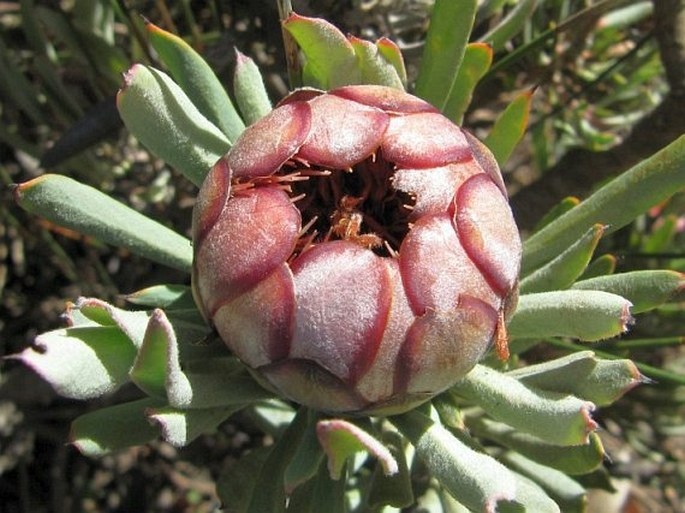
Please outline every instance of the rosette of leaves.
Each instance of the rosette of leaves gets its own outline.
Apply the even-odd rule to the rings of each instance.
[[[256,513],[287,511],[396,511],[416,504],[430,512],[481,511],[583,511],[586,491],[583,476],[601,475],[605,455],[592,415],[596,408],[608,405],[645,380],[635,363],[625,359],[603,359],[588,349],[536,365],[518,366],[517,353],[545,339],[591,342],[618,336],[629,330],[634,315],[657,307],[683,288],[683,275],[667,270],[620,273],[591,259],[602,236],[618,229],[685,186],[685,137],[614,179],[583,201],[566,201],[550,213],[524,242],[518,305],[507,328],[512,356],[507,362],[488,355],[452,387],[412,410],[392,416],[334,416],[286,401],[260,385],[244,365],[215,336],[195,304],[189,285],[163,284],[128,295],[132,308],[125,311],[95,298],[81,298],[66,309],[67,327],[39,335],[34,346],[17,356],[66,397],[87,400],[109,394],[130,382],[141,391],[140,399],[87,413],[73,421],[71,440],[83,453],[96,456],[161,437],[179,447],[219,426],[238,410],[247,410],[276,441],[272,446],[249,453],[219,479],[218,491],[228,511]],[[149,39],[169,73],[140,64],[130,69],[117,103],[126,126],[148,149],[199,186],[215,163],[230,150],[243,131],[273,110],[256,65],[239,53],[234,76],[234,104],[207,64],[181,39],[149,23]],[[190,272],[194,262],[190,240],[92,188],[64,176],[46,175],[14,187],[18,205],[54,222],[140,254],[160,264]],[[302,85],[324,90],[355,84],[373,84],[404,90],[407,85],[401,52],[389,39],[370,42],[344,35],[325,21],[292,15],[283,24],[289,47],[299,49],[302,59],[291,56],[291,76]],[[491,66],[492,48],[488,43],[468,43],[477,2],[436,1],[415,93],[454,122],[460,122],[474,87]],[[484,142],[501,165],[508,158],[525,129],[531,94],[525,91],[498,118]],[[513,16],[489,37],[496,44],[524,23]]]

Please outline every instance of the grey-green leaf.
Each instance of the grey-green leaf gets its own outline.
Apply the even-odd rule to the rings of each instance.
[[[146,415],[147,409],[162,406],[160,402],[154,399],[147,398],[140,400],[121,404],[96,410],[85,414],[79,417],[72,423],[70,437],[73,444],[83,453],[89,456],[101,456],[120,449],[144,444],[159,436],[159,429],[151,424]]]
[[[522,271],[525,276],[556,256],[567,248],[593,225],[599,223],[608,226],[607,233],[613,232],[624,226],[656,204],[685,188],[685,136],[682,136],[668,146],[612,180],[577,206],[553,221],[525,241],[522,266]]]
[[[468,418],[467,423],[468,428],[472,434],[480,438],[494,441],[506,447],[514,450],[539,463],[556,469],[571,475],[585,474],[596,469],[602,464],[605,454],[601,441],[596,433],[591,433],[587,444],[564,446],[547,443],[539,438],[521,431],[504,423],[494,421],[485,417]]]
[[[227,408],[218,408],[183,410],[166,406],[159,408],[150,408],[146,413],[148,418],[159,426],[163,439],[176,447],[183,447],[202,435],[214,432],[218,426],[239,410],[242,406],[235,406]]]
[[[486,454],[471,449],[439,424],[415,410],[404,414],[390,418],[391,422],[409,439],[416,449],[418,455],[433,474],[450,493],[466,506],[475,511],[495,513],[498,501],[514,501],[516,494],[516,483],[513,474],[501,464]]]
[[[536,483],[548,493],[562,509],[566,513],[583,513],[585,509],[585,498],[586,492],[583,486],[570,477],[556,469],[545,466],[528,459],[518,453],[512,451],[508,451],[502,455],[503,461],[509,466],[527,477]]]
[[[192,264],[192,249],[189,240],[170,229],[139,213],[99,191],[65,176],[46,174],[17,186],[14,191],[15,199],[20,206],[28,211],[41,216],[59,225],[93,237],[114,246],[127,248],[133,252],[156,262],[184,271],[189,271]]]
[[[269,113],[272,109],[272,105],[267,93],[262,76],[257,66],[252,59],[236,50],[236,63],[234,75],[234,90],[237,103],[247,125],[251,125]]]
[[[632,310],[635,314],[653,309],[668,301],[677,294],[685,290],[685,274],[676,271],[666,270],[643,270],[604,276],[600,276],[576,282],[571,289],[584,290],[600,290],[616,294],[626,298],[633,304]]]
[[[542,363],[523,367],[506,374],[530,386],[545,390],[576,395],[581,398],[591,401],[599,406],[603,406],[611,404],[627,392],[645,380],[632,360],[622,359],[608,360],[599,358],[591,351],[582,351]]]
[[[606,292],[590,290],[566,290],[522,295],[519,299],[516,311],[508,326],[509,335],[513,338],[527,338],[570,337],[585,341],[597,341],[625,333],[633,321],[630,311],[631,303],[620,296]]]
[[[269,398],[273,395],[260,386],[231,358],[216,358],[201,365],[193,365],[192,361],[181,364],[179,344],[174,328],[162,310],[157,309],[151,315],[144,341],[131,371],[131,379],[142,389],[152,395],[166,398],[171,406],[183,409],[201,409],[242,405]]]
[[[242,132],[245,127],[223,86],[207,62],[189,45],[181,38],[148,22],[146,26],[151,43],[170,72],[175,82],[178,83],[201,113],[224,133],[230,142],[234,142]]]
[[[565,445],[587,444],[589,434],[596,429],[597,425],[590,416],[595,407],[593,403],[562,393],[544,391],[527,386],[515,379],[483,365],[476,365],[453,389],[456,393],[470,402],[481,407],[493,418],[527,433],[534,435],[551,444]]]
[[[115,326],[82,326],[71,328],[61,329],[43,333],[36,338],[34,346],[25,350],[16,357],[35,371],[48,382],[60,396],[76,399],[92,399],[114,391],[129,379],[127,375],[135,357],[136,349],[131,340]]]
[[[181,88],[166,74],[153,68],[136,64],[126,73],[124,86],[117,95],[117,105],[121,116],[127,128],[154,154],[177,169],[196,185],[200,185],[209,170],[231,147],[229,139],[197,109]]]
[[[519,289],[521,294],[564,289],[570,287],[586,268],[605,229],[602,225],[597,224],[592,227],[580,238],[554,259],[521,280]]]

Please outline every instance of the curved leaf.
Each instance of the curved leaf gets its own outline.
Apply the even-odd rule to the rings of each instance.
[[[583,513],[585,509],[585,501],[586,489],[576,481],[562,472],[530,460],[519,454],[508,450],[502,456],[503,461],[510,467],[532,480],[550,495],[559,506],[564,513]]]
[[[366,84],[370,84],[381,85],[398,89],[404,90],[404,85],[394,65],[388,61],[380,50],[378,46],[366,40],[351,36],[350,35],[349,40],[356,54],[361,74],[361,83]]]
[[[630,311],[631,303],[620,296],[606,292],[590,290],[566,290],[522,295],[519,299],[517,309],[508,326],[508,333],[513,338],[543,338],[559,336],[576,338],[585,341],[596,341],[622,334],[627,331],[633,320]]]
[[[607,234],[615,231],[624,226],[656,204],[672,195],[685,187],[685,135],[681,137],[651,157],[639,163],[604,186],[579,205],[546,226],[525,241],[522,268],[523,274],[528,274],[563,251],[593,225],[598,223],[608,225]]]
[[[586,268],[605,230],[604,226],[597,224],[592,227],[582,237],[554,259],[521,280],[519,289],[522,294],[563,289],[570,287]]]
[[[127,248],[133,252],[156,262],[181,270],[189,272],[192,264],[192,250],[189,240],[151,219],[139,213],[99,191],[65,176],[47,174],[14,187],[14,197],[19,205],[30,212],[41,216],[59,225],[93,237],[114,246]]]
[[[444,428],[424,415],[415,410],[389,419],[405,437],[409,439],[416,449],[418,455],[433,474],[447,490],[463,504],[474,511],[493,513],[497,510],[497,502],[514,500],[516,495],[516,485],[515,478],[509,470],[490,456],[472,449],[466,445]]]
[[[303,70],[305,80],[304,84],[326,90],[345,85],[360,83],[361,75],[354,49],[346,37],[333,25],[322,19],[305,17],[293,13],[283,22],[283,26],[292,36],[300,47],[306,58],[306,62]]]
[[[685,290],[685,274],[676,271],[664,270],[643,270],[596,277],[576,282],[571,289],[584,290],[596,290],[610,292],[626,298],[633,304],[632,313],[641,313],[657,307],[668,301],[677,294]]]
[[[218,127],[227,137],[230,142],[234,142],[242,132],[245,127],[223,86],[207,62],[189,45],[181,38],[147,21],[146,28],[150,38],[150,42],[169,71],[175,82],[180,86],[200,112],[212,123]]]
[[[591,419],[590,414],[595,408],[594,404],[563,393],[550,392],[527,386],[516,379],[482,365],[477,365],[452,389],[460,396],[479,406],[495,419],[505,423],[522,431],[538,437],[548,443],[560,445],[574,445],[587,443],[589,434],[597,428],[597,424]]]
[[[238,405],[228,408],[219,408],[184,410],[171,407],[154,407],[146,409],[146,415],[148,419],[158,425],[163,439],[176,447],[184,447],[202,435],[214,432],[218,426],[243,407]]]
[[[395,475],[398,471],[398,465],[390,452],[381,442],[365,431],[351,422],[342,419],[320,420],[316,428],[318,438],[328,458],[328,467],[332,479],[340,479],[346,461],[358,452],[367,452],[376,457],[382,465],[386,475]]]
[[[234,90],[237,103],[245,121],[249,126],[267,114],[272,110],[272,105],[265,87],[262,76],[257,66],[252,59],[236,50],[236,63],[234,75]]]
[[[181,364],[180,349],[174,328],[162,310],[156,309],[151,315],[144,340],[130,374],[133,381],[148,394],[167,399],[171,406],[183,409],[201,409],[248,404],[255,401],[269,398],[273,395],[261,387],[251,378],[233,358],[214,358],[211,362],[204,362],[194,366],[192,361]]]
[[[94,326],[83,326],[50,331],[37,336],[33,347],[28,348],[15,357],[30,367],[48,382],[60,396],[81,400],[92,399],[114,391],[128,380],[128,372],[134,360],[136,350],[131,340],[116,327]]]
[[[84,414],[74,420],[71,427],[70,440],[83,454],[90,456],[102,456],[111,452],[129,447],[145,444],[159,436],[159,429],[151,424],[146,415],[148,408],[158,407],[162,405],[158,400],[147,398],[140,400],[121,404],[100,409]]]
[[[398,45],[391,40],[385,37],[382,37],[376,41],[376,45],[379,51],[394,68],[404,88],[406,88],[407,82],[407,75],[404,60],[402,54]]]
[[[599,468],[604,460],[605,452],[600,439],[596,433],[591,433],[587,444],[564,446],[547,443],[539,438],[523,432],[506,424],[485,418],[479,418],[467,421],[468,429],[476,436],[494,441],[506,447],[514,450],[539,463],[556,469],[571,475],[585,474]]]
[[[136,64],[125,74],[125,83],[117,96],[117,105],[121,116],[127,128],[154,154],[176,168],[195,184],[199,186],[207,173],[220,157],[230,149],[231,143],[217,127],[204,117],[178,85],[167,75],[156,69]]]

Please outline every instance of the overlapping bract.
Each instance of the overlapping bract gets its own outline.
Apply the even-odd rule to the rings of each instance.
[[[455,125],[426,102],[401,91],[379,86],[348,86],[325,93],[313,90],[297,90],[266,116],[246,130],[227,155],[212,168],[199,193],[193,220],[194,257],[193,286],[197,303],[229,347],[243,360],[263,383],[289,399],[327,412],[395,412],[405,410],[456,383],[483,355],[495,337],[503,338],[504,320],[515,303],[521,246],[499,170],[489,151],[472,136]]]

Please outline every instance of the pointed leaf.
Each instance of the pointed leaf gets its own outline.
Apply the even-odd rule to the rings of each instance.
[[[180,349],[174,329],[163,311],[157,308],[151,315],[143,343],[130,374],[133,381],[148,394],[166,398],[171,406],[178,408],[202,409],[226,406],[241,405],[271,397],[273,395],[261,387],[230,358],[215,358],[209,363],[202,362],[198,365],[192,365],[193,362],[185,362],[182,369],[180,357]]]
[[[493,57],[493,51],[489,44],[482,43],[470,43],[466,47],[463,59],[444,110],[445,115],[457,124],[461,124],[464,115],[471,101],[474,89],[480,80],[485,74],[491,65]]]
[[[156,262],[184,271],[189,271],[192,264],[192,249],[187,239],[160,224],[120,203],[99,191],[65,176],[46,174],[17,186],[14,190],[14,198],[21,207],[54,223],[119,247],[125,247],[133,252]]]
[[[272,109],[272,105],[267,93],[262,76],[257,66],[251,58],[236,50],[236,62],[234,74],[234,91],[237,103],[240,110],[247,125],[251,125],[269,113]]]
[[[406,88],[407,82],[407,75],[404,60],[402,54],[398,45],[391,40],[385,37],[382,37],[376,41],[376,45],[379,51],[394,68],[404,88]]]
[[[117,105],[121,116],[126,126],[152,153],[177,169],[196,185],[200,185],[210,168],[230,149],[231,143],[223,133],[200,113],[183,91],[169,76],[156,69],[136,64],[126,73],[124,86],[117,95]]]
[[[443,110],[453,88],[464,54],[474,21],[477,4],[477,0],[436,0],[434,4],[427,36],[415,89],[415,94],[432,104],[439,109]]]
[[[147,21],[146,28],[150,38],[150,42],[169,71],[175,82],[180,86],[200,112],[212,123],[218,127],[227,137],[230,142],[234,142],[242,132],[245,127],[223,86],[207,62],[189,45],[181,38]]]
[[[339,419],[319,421],[317,425],[317,434],[320,442],[328,458],[328,468],[332,479],[340,479],[345,462],[359,452],[368,452],[379,460],[386,475],[395,475],[398,471],[398,466],[391,453],[381,442],[359,427],[345,420]]]
[[[184,447],[202,435],[213,433],[219,425],[228,419],[231,415],[240,410],[242,406],[235,406],[228,408],[219,408],[182,410],[171,407],[151,408],[145,411],[148,418],[159,426],[163,439],[176,447]]]
[[[503,461],[509,466],[532,480],[548,493],[565,513],[581,513],[585,511],[586,491],[584,487],[567,475],[557,470],[532,461],[517,453],[508,450],[502,457]]]
[[[527,127],[533,94],[535,90],[530,90],[517,96],[507,108],[499,115],[490,132],[483,142],[492,152],[499,165],[503,166],[523,136]]]
[[[350,35],[349,40],[357,57],[359,67],[361,74],[361,83],[380,85],[405,90],[401,79],[392,63],[386,60],[385,56],[381,52],[378,46],[368,41]]]
[[[590,263],[583,273],[580,277],[580,280],[584,280],[600,276],[609,275],[613,274],[615,271],[617,263],[617,258],[611,254],[605,254],[598,257]]]
[[[293,36],[306,58],[304,68],[305,77],[310,79],[303,84],[327,90],[341,86],[360,83],[361,75],[354,50],[351,44],[337,28],[323,19],[305,17],[292,13],[282,25]]]
[[[516,493],[516,484],[513,474],[501,464],[486,454],[473,450],[440,425],[415,410],[389,419],[398,429],[416,448],[417,454],[433,474],[450,493],[471,510],[493,513],[497,510],[497,503],[501,501],[514,500]]]
[[[494,52],[500,51],[509,40],[523,30],[524,25],[530,18],[537,4],[537,0],[520,0],[511,10],[504,19],[491,30],[480,38],[479,41],[488,43],[492,45]]]
[[[593,421],[590,415],[595,408],[594,404],[566,394],[544,391],[527,386],[515,379],[482,365],[477,366],[452,389],[460,396],[481,407],[493,418],[527,433],[534,435],[551,444],[566,445],[587,444],[589,434],[597,428],[597,424]]]
[[[575,283],[571,289],[584,290],[597,290],[609,292],[622,296],[634,304],[631,310],[635,313],[641,313],[657,307],[668,301],[676,295],[685,290],[685,274],[676,271],[664,270],[644,270],[597,277],[584,280]]]
[[[30,367],[48,382],[62,396],[74,399],[92,399],[114,391],[129,379],[127,375],[135,357],[135,347],[129,338],[116,327],[85,326],[56,330],[41,334],[36,339],[33,347],[28,348],[15,357]]]
[[[523,274],[528,274],[560,253],[576,240],[593,225],[599,223],[609,226],[607,233],[613,232],[631,222],[634,218],[648,210],[652,206],[667,198],[685,187],[685,136],[682,136],[667,147],[622,174],[605,185],[583,202],[533,235],[525,242],[522,268]]]
[[[472,434],[479,437],[494,441],[506,447],[514,450],[533,460],[571,475],[585,474],[594,470],[602,464],[605,454],[600,438],[596,433],[590,433],[588,444],[565,446],[550,444],[537,437],[522,432],[506,424],[493,421],[487,418],[481,418],[468,421],[468,427]]]
[[[507,331],[512,338],[522,337],[526,338],[569,337],[591,342],[600,340],[625,333],[633,321],[630,311],[631,303],[623,297],[605,292],[590,290],[567,290],[522,295],[519,299],[516,311],[512,318]]]
[[[605,230],[604,226],[597,224],[592,227],[579,239],[558,256],[520,281],[520,292],[523,294],[564,289],[569,288],[586,268]]]
[[[669,371],[662,368],[652,366],[636,361],[635,364],[644,377],[641,377],[641,381],[645,383],[650,383],[653,379],[661,383],[669,383],[675,385],[685,385],[685,376],[681,373]],[[561,349],[573,352],[584,352],[584,347],[578,344],[559,339],[547,339],[546,343]],[[593,351],[602,359],[613,360],[620,360],[621,358],[615,354],[598,350]]]
[[[515,378],[527,385],[544,390],[570,394],[591,401],[600,406],[610,405],[627,392],[645,380],[633,362],[626,359],[607,360],[597,358],[592,351],[582,351],[540,364],[530,365],[507,373],[507,375]]]
[[[159,436],[159,429],[155,426],[151,425],[145,414],[146,409],[161,406],[160,402],[153,399],[147,398],[140,400],[121,404],[89,412],[75,419],[71,426],[70,441],[84,454],[91,457],[102,456],[111,452],[129,447],[145,444]]]
[[[570,196],[565,198],[547,212],[538,222],[531,232],[534,233],[540,230],[559,217],[569,211],[580,203],[580,199],[574,196]]]

